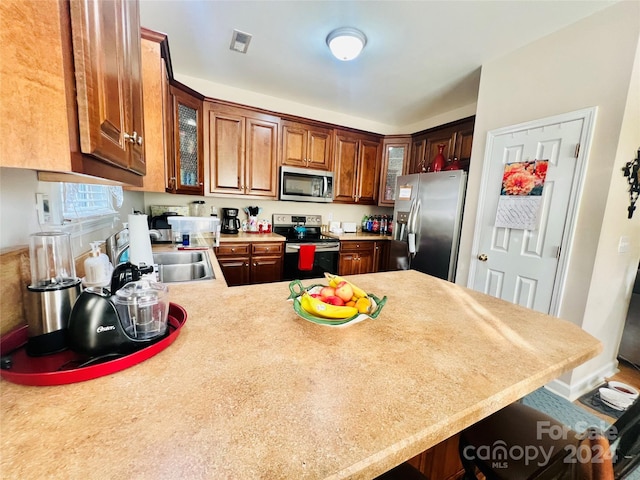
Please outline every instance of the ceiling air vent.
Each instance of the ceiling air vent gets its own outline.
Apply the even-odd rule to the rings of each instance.
[[[234,29],[230,46],[231,50],[241,53],[246,53],[250,42],[252,37],[252,35],[248,33],[239,31]]]

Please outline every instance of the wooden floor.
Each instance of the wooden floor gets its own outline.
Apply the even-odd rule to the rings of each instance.
[[[619,372],[605,380],[609,381],[609,380],[622,382],[632,386],[638,390],[640,390],[640,369],[629,363],[620,361],[618,368],[619,368]],[[590,408],[576,400],[574,404],[603,419],[612,424],[615,420],[615,419]]]

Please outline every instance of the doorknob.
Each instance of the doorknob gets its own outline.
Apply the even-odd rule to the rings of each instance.
[[[486,262],[488,260],[488,256],[484,253],[477,256],[478,260],[483,261],[481,262]]]

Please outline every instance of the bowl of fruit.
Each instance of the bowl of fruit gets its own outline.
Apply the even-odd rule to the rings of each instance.
[[[293,301],[293,308],[296,314],[304,319],[318,324],[334,326],[350,324],[370,318],[377,318],[387,300],[386,295],[381,299],[375,295],[367,292],[341,277],[325,272],[327,283],[310,285],[305,287],[298,279],[289,283],[290,294],[289,299]]]

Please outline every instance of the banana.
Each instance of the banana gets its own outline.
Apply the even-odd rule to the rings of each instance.
[[[367,297],[367,293],[362,289],[358,287],[352,283],[341,277],[340,276],[331,274],[332,273],[325,272],[325,276],[329,282],[329,286],[335,287],[342,281],[349,283],[353,289],[353,296],[356,297],[356,300],[363,297]]]
[[[309,313],[315,316],[331,319],[343,319],[351,317],[358,314],[358,309],[354,307],[340,306],[332,305],[325,303],[318,299],[310,296],[306,291],[300,298],[300,304],[303,309]]]

